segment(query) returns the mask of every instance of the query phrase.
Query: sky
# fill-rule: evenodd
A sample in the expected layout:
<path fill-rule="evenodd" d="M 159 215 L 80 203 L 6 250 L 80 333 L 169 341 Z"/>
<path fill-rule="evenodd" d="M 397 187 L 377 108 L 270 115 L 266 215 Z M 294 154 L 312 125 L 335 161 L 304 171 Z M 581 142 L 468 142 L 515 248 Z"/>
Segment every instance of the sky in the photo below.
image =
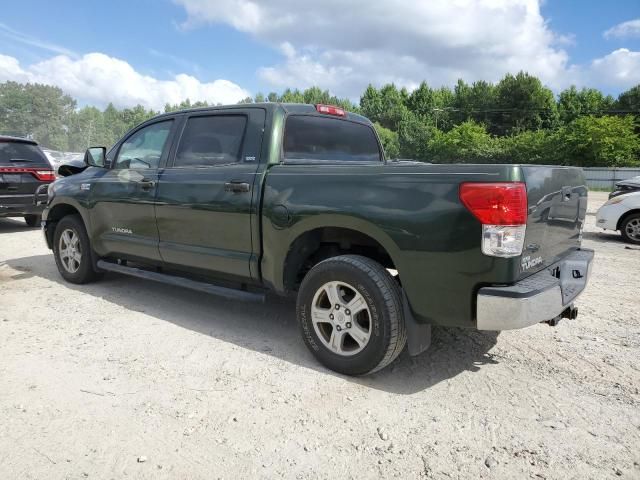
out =
<path fill-rule="evenodd" d="M 593 87 L 615 96 L 640 82 L 640 0 L 387 0 L 112 0 L 108 2 L 49 0 L 4 1 L 0 11 L 0 81 L 39 82 L 58 86 L 85 105 L 129 107 L 138 104 L 158 110 L 186 99 L 227 104 L 260 93 L 317 85 L 335 95 L 356 101 L 369 83 L 378 87 L 389 82 L 413 90 L 424 80 L 431 86 L 454 85 L 457 79 L 497 81 L 507 73 L 523 70 L 535 75 L 556 93 L 571 85 Z"/>

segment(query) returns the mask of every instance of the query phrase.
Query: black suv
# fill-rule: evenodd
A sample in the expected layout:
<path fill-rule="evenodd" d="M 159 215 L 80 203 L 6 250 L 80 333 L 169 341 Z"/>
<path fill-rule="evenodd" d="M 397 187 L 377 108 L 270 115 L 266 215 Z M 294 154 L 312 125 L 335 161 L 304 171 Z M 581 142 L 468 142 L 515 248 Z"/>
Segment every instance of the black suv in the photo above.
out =
<path fill-rule="evenodd" d="M 7 217 L 23 217 L 29 227 L 39 226 L 40 218 L 44 205 L 38 205 L 34 198 L 36 193 L 46 193 L 46 186 L 55 180 L 54 172 L 44 153 L 34 141 L 21 138 L 0 136 L 0 218 Z"/>

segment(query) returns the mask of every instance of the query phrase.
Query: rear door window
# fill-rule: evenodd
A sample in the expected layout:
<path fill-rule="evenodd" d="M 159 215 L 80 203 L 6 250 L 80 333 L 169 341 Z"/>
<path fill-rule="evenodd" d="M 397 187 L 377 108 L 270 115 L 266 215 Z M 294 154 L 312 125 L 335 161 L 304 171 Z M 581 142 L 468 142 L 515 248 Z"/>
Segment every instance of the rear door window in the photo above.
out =
<path fill-rule="evenodd" d="M 0 166 L 41 167 L 51 167 L 44 154 L 38 146 L 26 143 L 11 141 L 0 141 Z"/>
<path fill-rule="evenodd" d="M 286 121 L 284 141 L 284 160 L 310 160 L 340 162 L 381 162 L 381 157 L 379 146 L 373 130 L 370 126 L 350 121 L 316 116 L 290 115 Z"/>
<path fill-rule="evenodd" d="M 239 162 L 241 157 L 241 151 L 247 119 L 245 115 L 214 115 L 192 117 L 188 119 L 179 144 L 174 163 L 174 167 L 207 167 L 231 164 Z"/>

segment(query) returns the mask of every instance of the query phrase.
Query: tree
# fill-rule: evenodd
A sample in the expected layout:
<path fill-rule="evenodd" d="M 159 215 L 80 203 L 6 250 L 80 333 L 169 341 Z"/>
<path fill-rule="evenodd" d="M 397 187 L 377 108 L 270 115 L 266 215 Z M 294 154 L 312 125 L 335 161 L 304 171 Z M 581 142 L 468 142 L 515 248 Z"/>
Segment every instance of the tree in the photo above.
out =
<path fill-rule="evenodd" d="M 369 117 L 372 121 L 380 123 L 383 127 L 397 131 L 399 127 L 399 123 L 406 114 L 408 110 L 404 102 L 405 98 L 405 94 L 398 90 L 394 84 L 389 84 L 384 86 L 377 92 L 372 86 L 365 91 L 365 95 L 369 95 L 365 101 L 361 100 L 361 106 L 363 114 Z"/>
<path fill-rule="evenodd" d="M 616 108 L 632 113 L 636 115 L 640 115 L 640 84 L 620 94 L 616 102 Z"/>
<path fill-rule="evenodd" d="M 455 125 L 468 120 L 473 120 L 479 123 L 484 123 L 492 131 L 496 129 L 492 123 L 493 115 L 491 111 L 496 105 L 496 89 L 493 84 L 483 81 L 479 81 L 475 82 L 471 85 L 466 84 L 463 80 L 459 80 L 454 89 L 453 102 L 454 112 L 452 116 Z"/>
<path fill-rule="evenodd" d="M 385 157 L 388 159 L 394 159 L 399 157 L 400 153 L 400 149 L 399 138 L 398 133 L 391 130 L 383 127 L 379 124 L 375 122 L 374 126 L 379 138 L 385 152 Z"/>
<path fill-rule="evenodd" d="M 92 146 L 106 146 L 111 145 L 114 141 L 114 136 L 106 127 L 104 113 L 95 107 L 86 106 L 74 113 L 69 134 L 69 149 L 76 151 L 82 151 Z"/>
<path fill-rule="evenodd" d="M 533 164 L 555 164 L 562 163 L 562 158 L 559 147 L 560 139 L 556 131 L 545 130 L 538 130 L 534 131 L 524 131 L 505 137 L 500 137 L 495 139 L 499 144 L 497 160 L 504 163 Z"/>
<path fill-rule="evenodd" d="M 428 145 L 431 137 L 437 133 L 435 127 L 428 125 L 411 112 L 407 112 L 400 121 L 398 125 L 398 137 L 401 157 L 424 161 L 431 161 L 428 149 Z"/>
<path fill-rule="evenodd" d="M 492 132 L 501 135 L 527 130 L 556 127 L 558 118 L 556 103 L 552 91 L 542 85 L 539 79 L 524 72 L 520 72 L 515 76 L 508 74 L 496 85 L 496 103 L 492 123 Z"/>
<path fill-rule="evenodd" d="M 633 116 L 605 116 L 601 117 L 589 116 L 581 116 L 559 131 L 558 148 L 561 152 L 563 165 L 589 166 L 624 167 L 640 166 L 640 161 L 637 157 L 640 153 L 640 137 L 635 131 L 636 124 Z"/>
<path fill-rule="evenodd" d="M 499 156 L 499 145 L 496 141 L 487 131 L 484 125 L 470 120 L 454 127 L 448 133 L 437 130 L 430 140 L 428 146 L 429 157 L 436 163 L 489 163 Z"/>
<path fill-rule="evenodd" d="M 453 125 L 451 116 L 454 103 L 454 94 L 449 88 L 443 87 L 434 90 L 428 86 L 426 82 L 423 82 L 409 95 L 406 103 L 411 111 L 429 124 L 433 124 L 437 128 L 444 130 L 448 130 Z"/>
<path fill-rule="evenodd" d="M 564 124 L 568 124 L 580 116 L 585 115 L 600 115 L 613 108 L 615 102 L 612 96 L 605 96 L 598 90 L 591 88 L 584 88 L 579 90 L 574 86 L 571 87 L 561 92 L 558 101 L 558 111 L 560 121 Z"/>
<path fill-rule="evenodd" d="M 67 135 L 69 119 L 76 107 L 76 102 L 59 88 L 47 85 L 37 84 L 22 84 L 15 82 L 7 82 L 0 85 L 0 131 L 17 135 L 33 138 L 44 146 L 55 149 L 64 150 L 68 148 L 68 140 Z"/>
<path fill-rule="evenodd" d="M 376 88 L 369 84 L 360 98 L 360 107 L 363 114 L 373 122 L 379 122 L 383 111 L 382 99 L 380 93 Z"/>

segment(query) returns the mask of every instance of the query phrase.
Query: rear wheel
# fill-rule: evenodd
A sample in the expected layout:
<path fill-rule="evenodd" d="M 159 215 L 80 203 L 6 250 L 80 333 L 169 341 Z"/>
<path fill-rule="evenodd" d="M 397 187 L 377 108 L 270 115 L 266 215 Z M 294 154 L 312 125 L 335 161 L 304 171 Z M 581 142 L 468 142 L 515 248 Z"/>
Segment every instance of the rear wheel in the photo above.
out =
<path fill-rule="evenodd" d="M 362 375 L 375 372 L 390 364 L 399 354 L 406 344 L 406 334 L 401 293 L 399 285 L 383 266 L 369 258 L 353 255 L 343 255 L 326 260 L 314 266 L 304 278 L 298 295 L 297 310 L 298 319 L 306 345 L 320 362 L 332 370 L 349 375 Z"/>
<path fill-rule="evenodd" d="M 93 269 L 90 243 L 82 219 L 77 215 L 71 215 L 65 217 L 58 222 L 54 235 L 53 250 L 57 268 L 64 279 L 72 283 L 81 284 L 92 282 L 100 278 L 102 274 L 97 272 Z"/>
<path fill-rule="evenodd" d="M 40 227 L 41 217 L 40 215 L 25 215 L 24 218 L 25 221 L 28 227 Z"/>
<path fill-rule="evenodd" d="M 632 214 L 624 219 L 621 225 L 621 233 L 623 238 L 628 242 L 636 244 L 640 244 L 640 214 Z"/>

